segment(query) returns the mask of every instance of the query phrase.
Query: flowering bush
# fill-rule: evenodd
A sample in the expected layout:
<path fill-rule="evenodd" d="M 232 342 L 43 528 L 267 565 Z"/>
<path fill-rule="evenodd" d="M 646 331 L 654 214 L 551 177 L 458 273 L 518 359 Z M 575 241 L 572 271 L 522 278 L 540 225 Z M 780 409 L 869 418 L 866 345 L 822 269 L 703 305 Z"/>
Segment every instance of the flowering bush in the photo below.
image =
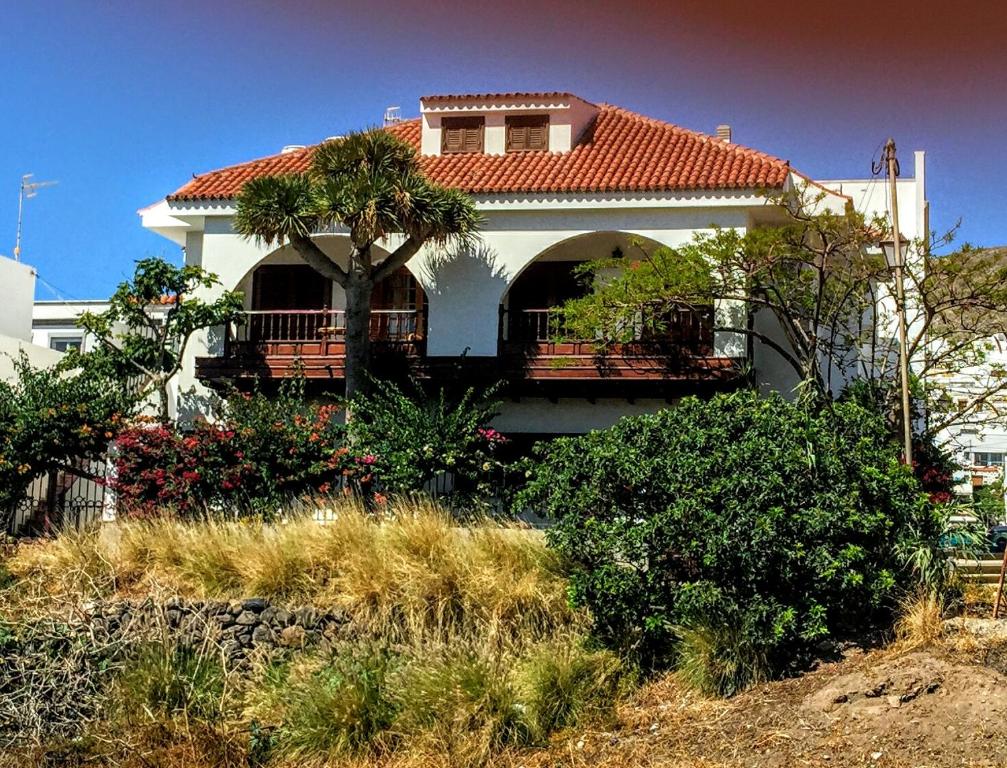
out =
<path fill-rule="evenodd" d="M 0 381 L 0 535 L 6 529 L 14 504 L 21 500 L 32 481 L 44 473 L 79 466 L 80 460 L 100 457 L 134 405 L 133 399 L 114 382 L 79 371 L 55 372 L 49 369 L 34 368 L 23 353 L 13 360 L 15 375 L 11 381 Z"/>
<path fill-rule="evenodd" d="M 136 424 L 120 433 L 115 444 L 116 479 L 114 485 L 125 513 L 141 517 L 169 509 L 184 515 L 224 508 L 229 512 L 269 513 L 285 500 L 304 495 L 354 491 L 380 506 L 388 493 L 419 492 L 441 472 L 452 472 L 456 491 L 472 493 L 483 492 L 500 464 L 495 454 L 506 438 L 494 429 L 483 426 L 492 414 L 493 404 L 470 391 L 455 403 L 442 394 L 437 398 L 409 397 L 392 384 L 376 384 L 375 393 L 355 400 L 351 442 L 336 405 L 312 403 L 305 398 L 303 379 L 285 381 L 278 395 L 236 394 L 221 406 L 222 416 L 215 424 L 201 419 L 185 432 L 164 424 Z"/>
<path fill-rule="evenodd" d="M 442 389 L 437 396 L 428 396 L 418 388 L 411 396 L 392 383 L 378 381 L 370 394 L 358 397 L 354 402 L 354 417 L 350 426 L 354 448 L 359 450 L 383 488 L 398 493 L 420 491 L 441 473 L 453 474 L 456 491 L 483 494 L 489 491 L 489 483 L 502 467 L 497 455 L 499 447 L 507 440 L 496 430 L 485 426 L 495 414 L 497 403 L 492 400 L 494 389 L 481 394 L 471 388 L 455 400 Z"/>
<path fill-rule="evenodd" d="M 217 424 L 198 419 L 191 429 L 183 432 L 164 424 L 137 424 L 120 433 L 115 442 L 116 480 L 114 484 L 123 510 L 130 515 L 149 515 L 168 508 L 185 515 L 225 505 L 229 511 L 268 512 L 285 499 L 308 493 L 330 493 L 344 478 L 364 474 L 350 458 L 342 425 L 337 419 L 338 407 L 330 404 L 313 404 L 304 399 L 302 382 L 294 381 L 285 385 L 277 397 L 270 398 L 260 393 L 234 395 L 223 407 L 223 416 Z"/>

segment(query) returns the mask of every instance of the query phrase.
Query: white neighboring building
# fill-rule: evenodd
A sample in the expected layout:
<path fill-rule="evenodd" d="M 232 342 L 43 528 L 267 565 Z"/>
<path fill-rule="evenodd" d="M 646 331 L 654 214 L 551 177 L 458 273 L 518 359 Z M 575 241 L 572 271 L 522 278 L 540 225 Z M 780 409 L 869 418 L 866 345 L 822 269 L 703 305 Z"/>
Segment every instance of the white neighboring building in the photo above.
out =
<path fill-rule="evenodd" d="M 989 400 L 961 423 L 944 430 L 938 438 L 954 456 L 957 462 L 963 469 L 955 492 L 963 496 L 971 496 L 973 489 L 1002 479 L 1007 465 L 1007 392 L 1001 392 L 998 397 Z M 989 338 L 990 347 L 985 364 L 963 369 L 951 375 L 946 374 L 935 377 L 938 384 L 945 389 L 950 400 L 950 406 L 961 411 L 971 411 L 976 398 L 990 391 L 1000 383 L 999 379 L 1007 369 L 1007 332 Z M 1003 258 L 1007 249 L 988 249 L 991 258 Z"/>
<path fill-rule="evenodd" d="M 32 313 L 31 328 L 32 341 L 37 345 L 60 351 L 75 349 L 82 351 L 88 351 L 94 347 L 95 340 L 78 327 L 77 320 L 83 312 L 102 313 L 110 307 L 106 300 L 45 300 L 35 302 Z"/>
<path fill-rule="evenodd" d="M 62 352 L 33 343 L 32 320 L 36 273 L 32 267 L 21 262 L 0 256 L 0 305 L 3 309 L 0 313 L 0 380 L 11 381 L 15 375 L 14 360 L 24 353 L 35 367 L 48 367 L 56 364 L 62 358 Z"/>
<path fill-rule="evenodd" d="M 765 203 L 764 190 L 784 191 L 810 182 L 787 162 L 734 143 L 727 126 L 708 136 L 606 104 L 595 104 L 566 92 L 428 96 L 420 99 L 420 117 L 387 128 L 419 150 L 426 173 L 437 182 L 470 192 L 485 220 L 475 249 L 446 255 L 427 248 L 378 288 L 373 336 L 377 346 L 428 378 L 506 379 L 508 399 L 495 426 L 513 435 L 576 433 L 610 425 L 625 415 L 652 411 L 683 395 L 708 393 L 742 385 L 738 371 L 751 366 L 761 388 L 790 391 L 797 377 L 774 351 L 739 334 L 712 332 L 713 314 L 734 319 L 744 308 L 724 305 L 681 318 L 672 333 L 673 352 L 656 354 L 628 347 L 599 365 L 589 343 L 555 344 L 548 337 L 547 314 L 577 290 L 570 270 L 586 260 L 629 253 L 632 241 L 675 247 L 716 226 L 742 230 L 780 220 L 781 213 Z M 186 260 L 219 275 L 225 288 L 244 291 L 248 315 L 242 327 L 204 334 L 189 348 L 180 389 L 289 376 L 298 360 L 314 386 L 338 391 L 342 385 L 342 290 L 309 269 L 289 247 L 271 248 L 241 238 L 232 228 L 236 196 L 246 180 L 260 175 L 304 171 L 314 147 L 292 147 L 272 156 L 199 175 L 163 200 L 140 211 L 143 225 L 185 248 Z M 926 232 L 927 212 L 923 152 L 918 152 L 914 177 L 899 180 L 902 234 L 915 240 Z M 888 213 L 884 179 L 811 182 L 832 190 L 825 203 L 840 208 L 849 198 L 868 215 Z M 321 235 L 319 245 L 337 260 L 347 252 L 347 234 L 332 230 Z M 400 242 L 394 237 L 383 245 L 386 254 Z"/>

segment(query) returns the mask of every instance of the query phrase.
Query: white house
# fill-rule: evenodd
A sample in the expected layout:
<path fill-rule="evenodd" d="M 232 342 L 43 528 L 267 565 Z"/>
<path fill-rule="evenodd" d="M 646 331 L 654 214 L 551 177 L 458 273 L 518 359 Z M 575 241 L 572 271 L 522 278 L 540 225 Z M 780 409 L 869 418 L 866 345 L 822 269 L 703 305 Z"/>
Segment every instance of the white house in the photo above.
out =
<path fill-rule="evenodd" d="M 34 268 L 19 261 L 0 256 L 0 315 L 0 380 L 11 380 L 15 375 L 14 360 L 21 355 L 26 355 L 30 363 L 37 367 L 47 367 L 55 365 L 62 357 L 62 352 L 36 343 L 32 332 L 32 318 L 36 276 Z"/>
<path fill-rule="evenodd" d="M 782 160 L 733 142 L 727 125 L 708 136 L 606 104 L 595 104 L 567 92 L 431 95 L 420 100 L 420 116 L 385 128 L 418 148 L 426 173 L 435 181 L 471 192 L 484 219 L 477 246 L 465 252 L 445 253 L 427 248 L 377 290 L 373 337 L 390 357 L 410 362 L 422 377 L 458 376 L 470 371 L 508 381 L 507 399 L 495 426 L 514 435 L 575 433 L 609 425 L 624 415 L 654 410 L 683 395 L 732 388 L 741 382 L 738 363 L 749 363 L 762 387 L 788 390 L 796 381 L 777 354 L 736 334 L 712 332 L 712 313 L 729 314 L 739 307 L 717 306 L 708 314 L 683 315 L 673 331 L 676 353 L 668 356 L 626 348 L 600 365 L 588 344 L 555 344 L 547 337 L 547 312 L 577 291 L 570 269 L 584 261 L 628 252 L 634 240 L 675 247 L 716 226 L 744 229 L 779 220 L 780 212 L 767 204 L 764 193 L 812 183 L 829 190 L 829 202 L 840 207 L 849 198 L 867 214 L 888 212 L 883 179 L 812 181 Z M 230 380 L 273 379 L 289 375 L 298 359 L 312 384 L 338 390 L 342 384 L 341 289 L 309 269 L 289 247 L 269 248 L 236 235 L 232 227 L 236 196 L 248 178 L 307 169 L 313 147 L 289 147 L 275 155 L 197 175 L 166 198 L 140 211 L 143 225 L 185 248 L 185 259 L 218 274 L 225 288 L 243 290 L 248 316 L 242 327 L 208 333 L 191 346 L 180 385 L 182 391 Z M 915 154 L 915 177 L 899 179 L 902 232 L 913 239 L 927 231 L 923 152 Z M 345 232 L 322 232 L 319 244 L 336 259 L 348 251 Z"/>
<path fill-rule="evenodd" d="M 42 300 L 34 303 L 31 319 L 31 332 L 33 344 L 60 351 L 75 349 L 82 351 L 89 351 L 95 347 L 96 340 L 78 327 L 77 323 L 80 316 L 85 312 L 99 314 L 109 309 L 109 303 L 104 300 Z"/>

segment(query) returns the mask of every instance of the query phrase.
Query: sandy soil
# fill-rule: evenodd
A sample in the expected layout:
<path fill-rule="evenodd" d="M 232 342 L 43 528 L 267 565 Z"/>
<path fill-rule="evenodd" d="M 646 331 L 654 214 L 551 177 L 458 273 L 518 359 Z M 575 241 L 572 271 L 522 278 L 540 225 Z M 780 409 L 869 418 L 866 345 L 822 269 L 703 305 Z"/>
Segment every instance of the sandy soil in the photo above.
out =
<path fill-rule="evenodd" d="M 825 664 L 804 676 L 766 684 L 727 701 L 707 699 L 685 691 L 670 677 L 646 687 L 635 700 L 621 710 L 619 725 L 609 732 L 573 733 L 546 751 L 513 763 L 528 768 L 618 767 L 649 768 L 659 766 L 709 768 L 789 768 L 793 766 L 847 766 L 945 768 L 953 766 L 1007 766 L 1007 678 L 998 671 L 1007 655 L 967 644 L 956 649 L 941 648 L 898 654 L 891 651 L 852 652 L 839 662 Z"/>

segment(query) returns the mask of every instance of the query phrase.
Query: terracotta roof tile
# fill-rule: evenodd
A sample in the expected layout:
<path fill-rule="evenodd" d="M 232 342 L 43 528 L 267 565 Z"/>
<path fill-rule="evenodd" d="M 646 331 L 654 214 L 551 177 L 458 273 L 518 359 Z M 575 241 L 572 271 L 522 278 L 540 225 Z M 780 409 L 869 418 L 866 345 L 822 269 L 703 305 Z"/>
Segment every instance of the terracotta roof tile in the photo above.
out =
<path fill-rule="evenodd" d="M 526 152 L 501 155 L 457 154 L 421 157 L 425 172 L 436 182 L 477 194 L 561 193 L 608 192 L 613 193 L 770 188 L 782 188 L 791 170 L 787 162 L 766 154 L 609 105 L 600 105 L 596 118 L 570 152 Z M 247 180 L 263 175 L 304 172 L 309 167 L 314 147 L 307 147 L 198 175 L 170 196 L 169 200 L 233 199 Z M 419 119 L 410 119 L 387 129 L 419 149 L 421 125 Z"/>
<path fill-rule="evenodd" d="M 426 102 L 458 101 L 462 100 L 469 101 L 511 101 L 521 99 L 533 100 L 552 99 L 561 99 L 579 98 L 568 92 L 552 91 L 554 92 L 516 92 L 494 93 L 448 94 L 435 94 L 421 97 L 421 101 Z"/>

